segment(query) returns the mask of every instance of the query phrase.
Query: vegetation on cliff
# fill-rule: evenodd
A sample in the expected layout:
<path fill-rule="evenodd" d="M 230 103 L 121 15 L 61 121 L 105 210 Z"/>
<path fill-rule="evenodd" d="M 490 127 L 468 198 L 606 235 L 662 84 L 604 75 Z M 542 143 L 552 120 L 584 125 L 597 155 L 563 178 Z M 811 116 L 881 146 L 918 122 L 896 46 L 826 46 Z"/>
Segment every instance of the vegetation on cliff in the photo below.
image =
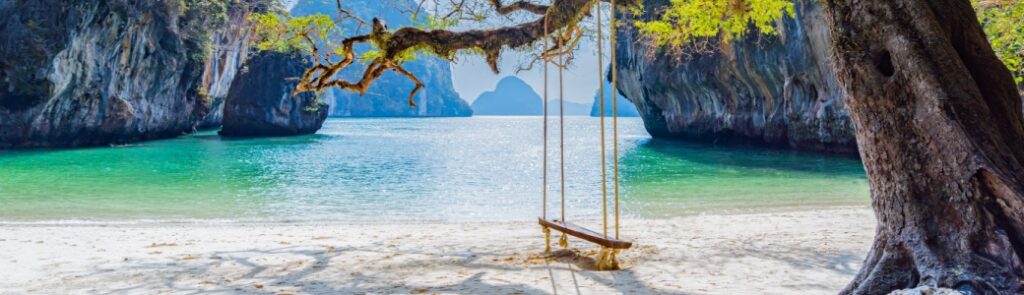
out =
<path fill-rule="evenodd" d="M 677 53 L 711 50 L 716 46 L 716 41 L 730 43 L 744 36 L 753 27 L 759 33 L 765 35 L 777 35 L 777 21 L 781 18 L 794 15 L 794 3 L 790 0 L 757 0 L 735 1 L 705 0 L 690 0 L 686 1 L 673 1 L 665 7 L 659 18 L 648 21 L 638 21 L 634 24 L 640 31 L 651 39 L 655 45 L 670 49 L 676 49 Z M 642 13 L 643 9 L 642 4 L 629 9 L 634 13 Z"/>

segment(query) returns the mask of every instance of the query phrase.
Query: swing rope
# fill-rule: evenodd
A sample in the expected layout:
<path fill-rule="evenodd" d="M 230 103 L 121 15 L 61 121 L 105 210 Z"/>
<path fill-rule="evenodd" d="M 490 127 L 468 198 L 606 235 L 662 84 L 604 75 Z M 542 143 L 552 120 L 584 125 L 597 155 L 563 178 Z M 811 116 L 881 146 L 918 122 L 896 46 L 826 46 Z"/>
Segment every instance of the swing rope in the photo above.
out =
<path fill-rule="evenodd" d="M 605 102 L 603 76 L 603 50 L 602 13 L 600 3 L 595 5 L 597 9 L 598 58 L 598 78 L 600 106 L 600 132 L 601 154 L 601 178 L 602 200 L 603 234 L 606 239 L 608 236 L 607 183 L 606 154 L 605 121 Z"/>
<path fill-rule="evenodd" d="M 557 64 L 559 72 L 559 95 L 560 107 L 559 111 L 560 129 L 560 181 L 561 187 L 560 191 L 561 195 L 561 220 L 563 223 L 567 222 L 565 214 L 565 160 L 564 137 L 564 71 L 566 60 L 565 54 L 559 54 L 559 63 Z M 563 232 L 558 245 L 563 248 L 568 247 L 568 236 Z M 559 38 L 557 43 L 560 51 L 564 45 L 563 42 L 563 38 Z"/>
<path fill-rule="evenodd" d="M 599 90 L 600 108 L 601 148 L 602 201 L 603 234 L 606 239 L 608 235 L 607 189 L 607 178 L 605 124 L 605 119 L 606 115 L 605 108 L 604 74 L 603 67 L 603 35 L 602 10 L 599 2 L 597 5 L 597 30 L 598 36 Z M 597 269 L 602 270 L 617 270 L 619 267 L 616 257 L 619 250 L 606 247 L 602 247 L 598 255 L 596 263 Z M 613 140 L 615 147 L 613 151 L 614 155 L 614 161 L 616 169 L 614 177 L 615 185 L 615 238 L 618 239 L 619 220 L 618 217 L 618 185 L 617 164 L 618 160 L 617 149 L 617 111 L 613 98 L 613 113 L 616 119 L 613 119 L 613 128 L 615 132 Z M 612 27 L 611 32 L 612 44 L 612 70 L 614 74 L 614 0 L 611 1 L 611 9 Z M 613 79 L 613 87 L 615 87 Z"/>
<path fill-rule="evenodd" d="M 618 125 L 617 121 L 618 117 L 617 107 L 618 89 L 617 91 L 616 46 L 616 25 L 615 0 L 611 0 L 611 15 L 610 36 L 611 58 L 611 81 L 612 91 L 613 135 L 613 160 L 614 172 L 613 176 L 614 180 L 614 210 L 615 214 L 614 225 L 614 238 L 619 240 L 619 219 L 620 215 L 619 204 L 619 168 L 618 161 L 619 157 L 618 152 Z"/>
<path fill-rule="evenodd" d="M 620 216 L 619 197 L 617 99 L 613 99 L 612 106 L 613 119 L 612 130 L 614 169 L 614 241 L 609 240 L 607 153 L 605 92 L 603 62 L 603 29 L 602 10 L 600 2 L 597 7 L 599 82 L 600 115 L 601 173 L 603 239 L 591 231 L 569 224 L 566 220 L 565 195 L 565 157 L 564 82 L 564 70 L 568 61 L 566 56 L 567 52 L 563 48 L 566 37 L 564 30 L 559 30 L 556 49 L 557 61 L 552 61 L 553 56 L 547 52 L 549 44 L 547 38 L 549 33 L 547 18 L 544 24 L 544 51 L 541 56 L 544 63 L 544 130 L 543 151 L 544 155 L 543 166 L 543 214 L 542 224 L 546 243 L 545 252 L 549 254 L 551 247 L 550 227 L 556 227 L 562 234 L 557 244 L 564 248 L 568 247 L 568 234 L 602 245 L 595 264 L 598 270 L 613 270 L 620 269 L 616 257 L 620 250 L 629 248 L 631 243 L 619 241 Z M 561 219 L 553 222 L 547 220 L 548 161 L 549 77 L 549 67 L 550 63 L 558 67 L 559 109 L 559 130 Z M 611 0 L 611 19 L 610 40 L 612 49 L 611 56 L 611 85 L 614 90 L 617 85 L 616 57 L 615 46 L 616 39 L 615 32 L 615 0 Z"/>
<path fill-rule="evenodd" d="M 548 71 L 549 61 L 547 57 L 543 57 L 544 86 L 543 136 L 543 195 L 542 216 L 546 221 L 547 217 L 547 207 L 548 203 L 547 199 L 548 181 L 548 97 L 549 93 L 548 84 Z M 551 252 L 550 233 L 550 229 L 546 227 L 543 228 L 545 239 L 545 253 Z M 544 28 L 545 36 L 548 34 L 548 20 L 545 18 Z M 547 48 L 548 44 L 546 36 L 544 39 L 544 48 Z"/>

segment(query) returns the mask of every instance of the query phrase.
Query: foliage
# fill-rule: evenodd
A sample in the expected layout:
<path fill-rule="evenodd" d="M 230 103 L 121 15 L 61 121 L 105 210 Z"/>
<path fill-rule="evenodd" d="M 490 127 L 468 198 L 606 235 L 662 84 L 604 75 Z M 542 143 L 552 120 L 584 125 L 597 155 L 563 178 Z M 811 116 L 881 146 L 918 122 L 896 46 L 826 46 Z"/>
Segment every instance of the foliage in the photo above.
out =
<path fill-rule="evenodd" d="M 212 51 L 210 44 L 212 41 L 212 34 L 210 28 L 221 27 L 228 21 L 228 9 L 229 5 L 237 4 L 237 0 L 228 1 L 220 0 L 178 0 L 178 11 L 182 25 L 181 31 L 185 39 L 187 50 L 187 57 L 191 62 L 199 63 L 207 59 Z"/>
<path fill-rule="evenodd" d="M 671 4 L 666 7 L 659 18 L 649 21 L 639 21 L 635 24 L 640 32 L 652 40 L 653 45 L 675 49 L 704 45 L 707 40 L 718 40 L 724 43 L 735 41 L 754 27 L 760 34 L 771 35 L 777 34 L 774 23 L 781 18 L 794 15 L 794 6 L 791 0 L 671 0 Z M 971 0 L 993 48 L 999 57 L 1014 74 L 1016 83 L 1024 85 L 1024 25 L 1024 1 L 1002 0 Z M 644 11 L 643 7 L 638 5 L 628 9 L 633 15 L 641 15 Z"/>
<path fill-rule="evenodd" d="M 253 14 L 250 18 L 257 40 L 256 47 L 261 50 L 269 50 L 287 53 L 298 51 L 310 53 L 319 43 L 328 48 L 340 49 L 343 47 L 331 44 L 329 36 L 340 30 L 330 16 L 322 14 L 316 14 L 300 17 L 293 17 L 279 13 L 269 12 Z M 335 52 L 339 55 L 344 52 Z"/>
<path fill-rule="evenodd" d="M 1024 83 L 1024 24 L 1024 2 L 1020 1 L 1001 0 L 971 0 L 992 46 L 998 56 L 1014 74 L 1015 80 L 1018 85 Z"/>
<path fill-rule="evenodd" d="M 451 18 L 447 18 L 440 16 L 429 15 L 425 17 L 418 17 L 416 14 L 411 17 L 411 22 L 415 24 L 415 26 L 421 29 L 443 29 L 448 29 L 453 27 L 459 24 L 459 19 Z"/>
<path fill-rule="evenodd" d="M 257 42 L 256 47 L 260 50 L 271 50 L 285 53 L 298 52 L 310 54 L 316 49 L 318 54 L 323 54 L 325 48 L 330 55 L 342 56 L 346 54 L 345 47 L 334 41 L 343 34 L 341 25 L 329 16 L 320 13 L 299 17 L 294 17 L 282 12 L 256 13 L 249 18 L 253 24 Z M 360 61 L 369 62 L 381 56 L 381 48 L 391 35 L 386 33 L 375 37 L 371 41 L 372 49 L 367 50 L 358 56 Z M 399 63 L 414 60 L 419 56 L 433 53 L 428 46 L 417 46 L 401 52 L 394 60 Z M 428 29 L 441 29 L 455 25 L 456 21 L 430 17 L 422 21 L 417 22 L 417 27 Z"/>
<path fill-rule="evenodd" d="M 320 111 L 324 107 L 329 106 L 324 102 L 320 99 L 325 96 L 322 90 L 315 95 L 314 94 L 312 100 L 302 109 L 307 112 L 314 113 Z"/>
<path fill-rule="evenodd" d="M 417 59 L 419 55 L 425 55 L 433 53 L 428 47 L 422 46 L 418 46 L 420 47 L 411 48 L 402 52 L 402 53 L 395 57 L 396 62 L 402 63 L 409 61 L 413 61 Z M 381 51 L 375 49 L 373 50 L 369 50 L 365 52 L 359 57 L 360 61 L 368 63 L 377 58 L 383 57 Z"/>
<path fill-rule="evenodd" d="M 639 21 L 635 24 L 642 33 L 653 40 L 655 45 L 676 48 L 686 47 L 700 41 L 716 38 L 725 44 L 744 36 L 753 26 L 760 34 L 771 35 L 777 34 L 775 23 L 781 18 L 794 15 L 794 4 L 789 0 L 671 0 L 671 4 L 666 8 L 658 19 L 647 21 Z M 633 13 L 641 12 L 643 8 L 632 8 Z"/>

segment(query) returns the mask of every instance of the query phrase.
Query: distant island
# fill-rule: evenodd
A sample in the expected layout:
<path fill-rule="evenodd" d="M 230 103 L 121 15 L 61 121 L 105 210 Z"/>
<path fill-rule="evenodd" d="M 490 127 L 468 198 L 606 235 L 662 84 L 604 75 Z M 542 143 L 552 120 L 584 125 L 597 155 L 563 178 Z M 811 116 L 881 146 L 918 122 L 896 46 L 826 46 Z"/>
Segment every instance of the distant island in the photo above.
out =
<path fill-rule="evenodd" d="M 500 80 L 494 91 L 489 91 L 482 94 L 472 104 L 474 115 L 491 116 L 538 116 L 543 115 L 543 99 L 534 89 L 521 79 L 513 76 L 509 76 Z M 590 113 L 588 104 L 565 101 L 565 116 L 586 116 Z M 560 104 L 558 99 L 551 99 L 548 103 L 548 109 L 549 115 L 558 115 Z"/>
<path fill-rule="evenodd" d="M 471 106 L 475 115 L 492 116 L 510 116 L 543 115 L 542 98 L 526 83 L 517 77 L 509 76 L 500 80 L 494 91 L 489 91 L 482 94 L 473 102 Z"/>
<path fill-rule="evenodd" d="M 579 103 L 568 101 L 564 101 L 565 111 L 564 115 L 569 116 L 588 116 L 590 111 L 590 105 L 583 103 Z M 558 115 L 559 111 L 559 100 L 552 100 L 548 103 L 549 109 L 549 115 Z"/>
<path fill-rule="evenodd" d="M 614 96 L 617 97 L 617 104 L 618 116 L 623 117 L 639 117 L 640 115 L 635 105 L 624 96 L 619 94 Z M 612 100 L 614 93 L 618 93 L 613 88 L 609 82 L 605 79 L 604 91 L 605 109 L 604 114 L 610 116 L 613 114 L 612 109 L 613 105 Z M 601 112 L 599 102 L 601 101 L 600 90 L 596 90 L 594 95 L 592 107 L 590 111 L 590 116 L 595 117 L 599 116 Z"/>

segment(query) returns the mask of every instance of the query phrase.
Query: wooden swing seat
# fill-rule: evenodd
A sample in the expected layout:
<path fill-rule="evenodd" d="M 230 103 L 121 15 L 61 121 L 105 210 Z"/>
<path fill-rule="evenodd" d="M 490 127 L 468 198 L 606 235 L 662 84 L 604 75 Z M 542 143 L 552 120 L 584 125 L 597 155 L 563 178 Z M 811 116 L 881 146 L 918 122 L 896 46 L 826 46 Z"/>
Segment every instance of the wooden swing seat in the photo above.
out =
<path fill-rule="evenodd" d="M 553 229 L 571 236 L 579 238 L 610 249 L 628 249 L 632 246 L 632 242 L 623 241 L 604 237 L 604 235 L 598 233 L 580 226 L 567 222 L 561 221 L 557 219 L 547 220 L 543 218 L 538 218 L 539 224 L 543 227 Z"/>

